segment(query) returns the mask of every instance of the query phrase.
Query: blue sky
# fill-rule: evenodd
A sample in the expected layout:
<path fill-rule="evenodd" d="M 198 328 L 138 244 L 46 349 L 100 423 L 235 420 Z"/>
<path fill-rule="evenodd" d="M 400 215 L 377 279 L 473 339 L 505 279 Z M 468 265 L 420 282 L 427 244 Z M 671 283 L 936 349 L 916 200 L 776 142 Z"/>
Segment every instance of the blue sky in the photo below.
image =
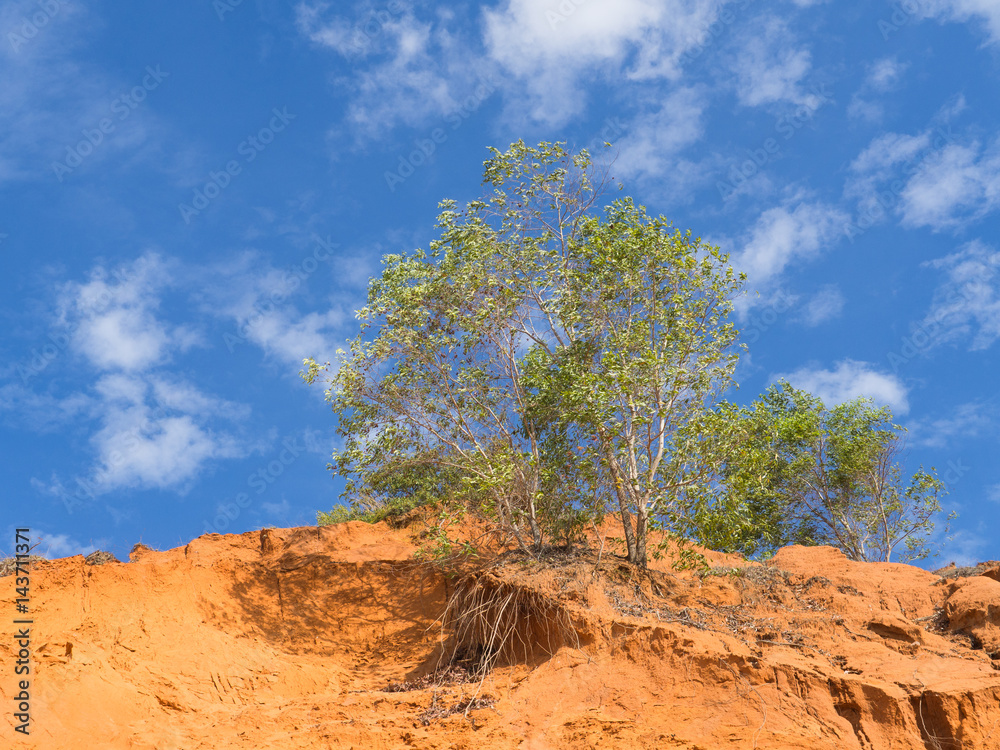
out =
<path fill-rule="evenodd" d="M 614 157 L 613 172 L 638 201 L 725 249 L 749 277 L 750 295 L 739 304 L 739 322 L 751 350 L 740 366 L 738 401 L 752 400 L 780 375 L 832 403 L 863 394 L 889 405 L 908 432 L 907 466 L 934 465 L 948 484 L 947 508 L 961 514 L 938 564 L 1000 558 L 1000 468 L 995 460 L 1000 416 L 996 375 L 1000 314 L 1000 7 L 996 0 L 906 0 L 902 3 L 738 0 L 508 0 L 487 4 L 277 2 L 270 0 L 207 0 L 144 4 L 50 0 L 7 0 L 0 9 L 0 433 L 4 475 L 0 551 L 11 552 L 14 527 L 29 527 L 51 557 L 107 548 L 124 559 L 135 542 L 168 549 L 206 532 L 308 524 L 337 501 L 341 486 L 324 469 L 334 442 L 334 421 L 319 393 L 297 378 L 303 356 L 325 359 L 356 332 L 354 315 L 382 255 L 428 245 L 439 200 L 478 198 L 486 147 L 558 139 Z"/>

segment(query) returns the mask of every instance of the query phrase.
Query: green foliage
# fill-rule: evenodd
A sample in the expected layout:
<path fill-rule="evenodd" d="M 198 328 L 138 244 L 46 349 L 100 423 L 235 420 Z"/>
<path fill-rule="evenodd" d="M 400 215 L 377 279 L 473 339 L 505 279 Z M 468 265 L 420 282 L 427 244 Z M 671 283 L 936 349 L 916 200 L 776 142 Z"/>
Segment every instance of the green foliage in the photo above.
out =
<path fill-rule="evenodd" d="M 904 486 L 899 463 L 904 429 L 893 423 L 889 408 L 876 408 L 869 399 L 859 398 L 827 410 L 820 399 L 780 381 L 750 407 L 743 410 L 727 403 L 716 412 L 713 428 L 721 460 L 721 480 L 714 502 L 700 508 L 698 539 L 713 548 L 751 555 L 768 553 L 785 544 L 829 544 L 841 548 L 852 560 L 889 561 L 894 553 L 902 560 L 920 560 L 932 554 L 928 541 L 941 508 L 939 498 L 945 488 L 933 471 L 918 470 Z"/>
<path fill-rule="evenodd" d="M 439 238 L 424 250 L 384 257 L 382 275 L 370 282 L 367 306 L 357 313 L 363 330 L 328 381 L 327 397 L 337 417 L 342 444 L 330 468 L 347 479 L 345 498 L 352 502 L 384 502 L 416 489 L 448 508 L 470 510 L 493 523 L 499 533 L 527 552 L 538 552 L 550 541 L 569 543 L 594 519 L 615 505 L 622 521 L 630 561 L 645 567 L 648 528 L 657 523 L 673 531 L 710 488 L 711 468 L 701 459 L 702 426 L 720 394 L 730 385 L 737 357 L 736 330 L 726 319 L 742 283 L 720 251 L 624 199 L 594 213 L 601 186 L 586 150 L 572 155 L 558 143 L 527 147 L 520 140 L 503 153 L 494 149 L 484 171 L 490 194 L 459 212 L 453 200 L 440 203 Z M 307 359 L 303 379 L 313 383 L 325 369 Z"/>
<path fill-rule="evenodd" d="M 332 525 L 352 521 L 359 521 L 371 524 L 402 517 L 419 506 L 418 502 L 411 498 L 395 498 L 370 507 L 338 505 L 333 507 L 329 512 L 317 512 L 317 524 L 321 526 Z"/>
<path fill-rule="evenodd" d="M 689 544 L 685 538 L 677 535 L 671 535 L 670 540 L 674 545 L 672 551 L 674 559 L 671 565 L 672 569 L 678 571 L 693 570 L 703 576 L 709 573 L 712 569 L 706 557 L 700 552 Z"/>

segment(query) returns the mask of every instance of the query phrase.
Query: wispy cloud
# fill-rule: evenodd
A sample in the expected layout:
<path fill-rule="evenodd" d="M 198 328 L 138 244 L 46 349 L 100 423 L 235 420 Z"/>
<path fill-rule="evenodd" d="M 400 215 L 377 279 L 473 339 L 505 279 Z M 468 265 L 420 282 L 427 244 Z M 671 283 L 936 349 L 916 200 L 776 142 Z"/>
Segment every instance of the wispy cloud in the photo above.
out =
<path fill-rule="evenodd" d="M 789 200 L 783 205 L 769 209 L 763 212 L 749 231 L 749 236 L 743 247 L 732 259 L 734 267 L 747 273 L 749 285 L 753 288 L 767 289 L 790 265 L 817 257 L 838 238 L 847 217 L 840 209 L 820 202 Z"/>
<path fill-rule="evenodd" d="M 61 397 L 48 393 L 37 393 L 19 383 L 8 383 L 0 386 L 0 414 L 4 415 L 6 421 L 15 423 L 19 426 L 43 433 L 65 428 L 68 423 L 77 418 L 86 418 L 93 415 L 97 407 L 97 403 L 93 397 L 84 393 L 73 393 Z"/>
<path fill-rule="evenodd" d="M 905 226 L 928 226 L 933 229 L 958 228 L 981 218 L 1000 205 L 998 190 L 1000 182 L 991 172 L 998 158 L 996 144 L 985 152 L 977 143 L 961 144 L 959 135 L 952 131 L 951 121 L 967 107 L 964 97 L 957 96 L 937 112 L 931 125 L 913 134 L 887 132 L 873 139 L 851 163 L 844 189 L 844 197 L 857 202 L 858 212 L 854 235 L 872 225 L 896 217 Z"/>
<path fill-rule="evenodd" d="M 806 48 L 799 46 L 785 23 L 773 17 L 760 22 L 754 32 L 744 34 L 742 47 L 734 59 L 732 69 L 738 80 L 736 89 L 738 98 L 742 104 L 753 107 L 770 104 L 790 104 L 816 110 L 823 102 L 822 98 L 804 87 L 803 82 L 812 69 L 811 54 Z"/>
<path fill-rule="evenodd" d="M 957 405 L 949 415 L 941 417 L 927 417 L 909 422 L 907 426 L 910 440 L 916 445 L 926 447 L 945 448 L 963 440 L 978 439 L 994 434 L 997 426 L 998 409 L 995 402 L 981 400 Z"/>
<path fill-rule="evenodd" d="M 845 301 L 842 293 L 837 285 L 831 284 L 823 287 L 804 305 L 801 316 L 802 322 L 809 326 L 815 326 L 839 316 L 842 312 Z"/>
<path fill-rule="evenodd" d="M 161 363 L 174 352 L 182 352 L 202 341 L 198 332 L 185 326 L 171 325 L 156 315 L 161 293 L 172 281 L 171 265 L 154 253 L 146 253 L 133 263 L 117 269 L 113 278 L 104 266 L 96 266 L 85 283 L 69 282 L 61 288 L 59 303 L 59 320 L 61 329 L 70 336 L 73 348 L 86 357 L 94 367 L 104 370 L 143 370 Z"/>
<path fill-rule="evenodd" d="M 152 58 L 138 65 L 134 70 L 112 74 L 86 61 L 80 53 L 101 23 L 84 4 L 71 0 L 10 0 L 0 6 L 0 98 L 0 183 L 15 180 L 65 180 L 82 165 L 99 162 L 117 154 L 129 154 L 132 162 L 160 156 L 154 149 L 144 152 L 139 147 L 165 135 L 167 128 L 142 101 L 169 76 Z"/>
<path fill-rule="evenodd" d="M 895 57 L 886 57 L 877 60 L 869 66 L 864 82 L 858 91 L 853 95 L 847 111 L 850 117 L 876 122 L 882 120 L 884 107 L 883 102 L 885 94 L 896 89 L 909 65 Z"/>
<path fill-rule="evenodd" d="M 312 356 L 321 361 L 335 361 L 335 351 L 343 345 L 342 327 L 351 319 L 349 304 L 332 305 L 324 311 L 301 312 L 295 302 L 294 293 L 304 286 L 302 272 L 277 268 L 256 252 L 248 251 L 233 260 L 217 264 L 205 272 L 208 278 L 217 279 L 218 283 L 207 284 L 197 293 L 204 311 L 227 322 L 231 328 L 223 334 L 221 343 L 231 352 L 246 343 L 257 346 L 296 373 L 304 356 Z M 328 274 L 345 262 L 344 277 L 347 282 L 359 280 L 358 268 L 368 268 L 357 258 L 336 259 L 326 256 L 332 267 L 326 270 Z"/>
<path fill-rule="evenodd" d="M 615 144 L 619 151 L 614 170 L 624 176 L 647 176 L 661 178 L 669 172 L 674 183 L 671 187 L 676 192 L 682 192 L 688 185 L 688 180 L 682 180 L 683 184 L 677 184 L 678 178 L 683 176 L 683 171 L 678 168 L 678 155 L 687 147 L 699 141 L 704 135 L 703 116 L 707 107 L 707 93 L 699 88 L 678 88 L 650 110 L 636 116 L 628 125 L 624 134 Z"/>
<path fill-rule="evenodd" d="M 993 0 L 924 0 L 916 5 L 916 11 L 925 17 L 934 17 L 944 21 L 968 22 L 973 21 L 984 24 L 992 42 L 1000 42 L 1000 6 Z"/>
<path fill-rule="evenodd" d="M 355 65 L 349 74 L 339 76 L 335 82 L 338 87 L 352 92 L 344 124 L 359 144 L 381 137 L 397 125 L 418 126 L 432 119 L 442 120 L 462 107 L 462 102 L 493 70 L 480 51 L 469 47 L 455 27 L 454 13 L 443 11 L 419 18 L 413 9 L 400 3 L 391 3 L 393 10 L 357 12 L 349 18 L 333 10 L 325 3 L 303 2 L 295 6 L 299 30 L 313 42 L 336 52 Z"/>
<path fill-rule="evenodd" d="M 942 258 L 923 264 L 924 266 L 941 272 L 945 278 L 935 291 L 932 305 L 925 318 L 925 327 L 934 326 L 935 331 L 942 331 L 934 338 L 941 342 L 972 338 L 969 347 L 973 350 L 986 350 L 1000 337 L 1000 252 L 977 240 L 969 243 L 960 250 Z"/>
<path fill-rule="evenodd" d="M 35 537 L 40 541 L 34 552 L 48 559 L 53 559 L 81 555 L 87 555 L 99 549 L 101 544 L 105 544 L 105 540 L 99 540 L 95 543 L 84 544 L 66 534 L 50 534 L 41 530 L 33 529 Z"/>
<path fill-rule="evenodd" d="M 903 225 L 909 227 L 929 227 L 936 230 L 965 227 L 1000 208 L 1000 137 L 996 137 L 987 147 L 975 142 L 966 145 L 952 144 L 928 157 L 922 164 L 920 169 L 908 182 L 902 194 L 901 212 Z"/>
<path fill-rule="evenodd" d="M 298 29 L 309 41 L 338 53 L 354 67 L 350 74 L 337 77 L 337 85 L 353 92 L 344 124 L 362 141 L 379 136 L 398 125 L 416 126 L 451 115 L 486 79 L 503 92 L 507 117 L 522 125 L 559 126 L 586 109 L 588 101 L 584 83 L 597 77 L 637 84 L 653 81 L 679 82 L 682 72 L 682 55 L 703 43 L 726 0 L 588 0 L 584 2 L 505 0 L 495 7 L 484 7 L 477 18 L 458 8 L 436 12 L 392 2 L 381 12 L 362 7 L 348 15 L 324 3 L 309 0 L 296 5 Z"/>
<path fill-rule="evenodd" d="M 794 387 L 807 391 L 819 397 L 828 408 L 862 396 L 870 398 L 879 406 L 888 405 L 897 416 L 909 412 L 908 389 L 897 376 L 879 372 L 868 363 L 845 359 L 830 369 L 808 366 L 789 373 L 774 374 L 770 381 L 786 380 Z"/>

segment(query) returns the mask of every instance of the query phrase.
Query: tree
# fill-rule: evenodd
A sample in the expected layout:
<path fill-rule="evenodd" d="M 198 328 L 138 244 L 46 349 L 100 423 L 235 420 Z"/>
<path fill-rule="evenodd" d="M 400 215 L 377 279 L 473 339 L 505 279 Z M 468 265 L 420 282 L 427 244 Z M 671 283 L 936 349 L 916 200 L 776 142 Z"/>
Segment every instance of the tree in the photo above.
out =
<path fill-rule="evenodd" d="M 728 458 L 722 466 L 721 507 L 738 522 L 729 526 L 716 515 L 716 536 L 727 538 L 739 551 L 766 552 L 788 543 L 835 545 L 851 559 L 861 561 L 890 561 L 894 553 L 902 560 L 920 560 L 932 554 L 927 540 L 933 530 L 944 486 L 932 471 L 917 470 L 904 488 L 900 465 L 905 429 L 893 423 L 889 407 L 876 408 L 870 399 L 858 398 L 827 410 L 821 400 L 782 381 L 772 386 L 747 410 L 728 405 L 715 428 L 725 431 Z"/>
<path fill-rule="evenodd" d="M 328 395 L 344 442 L 331 467 L 346 478 L 348 499 L 379 492 L 375 477 L 428 466 L 454 473 L 461 496 L 523 550 L 536 552 L 552 537 L 570 539 L 583 522 L 615 503 L 622 521 L 630 562 L 645 567 L 648 528 L 657 517 L 669 525 L 686 494 L 695 496 L 708 482 L 709 469 L 696 461 L 697 425 L 730 382 L 736 361 L 735 328 L 725 321 L 741 283 L 722 253 L 625 199 L 613 202 L 600 217 L 592 211 L 606 181 L 594 168 L 586 151 L 571 155 L 560 143 L 527 147 L 519 140 L 505 154 L 493 149 L 484 174 L 492 193 L 458 212 L 453 201 L 443 201 L 438 221 L 442 236 L 425 251 L 385 257 L 382 275 L 370 283 L 367 306 L 358 313 L 363 332 L 373 328 L 374 337 L 356 339 L 329 381 Z M 306 359 L 305 379 L 312 383 L 324 368 Z"/>
<path fill-rule="evenodd" d="M 595 461 L 606 473 L 622 522 L 630 562 L 646 567 L 648 533 L 652 522 L 682 533 L 689 527 L 686 515 L 705 491 L 712 477 L 712 467 L 702 459 L 703 422 L 717 399 L 730 386 L 739 351 L 735 344 L 737 332 L 727 318 L 744 279 L 736 276 L 721 251 L 673 228 L 664 218 L 651 219 L 628 199 L 612 203 L 603 219 L 590 219 L 582 225 L 580 241 L 570 246 L 568 283 L 560 316 L 575 333 L 574 343 L 555 364 L 565 376 L 565 385 L 559 389 L 562 423 L 578 425 L 585 433 Z"/>

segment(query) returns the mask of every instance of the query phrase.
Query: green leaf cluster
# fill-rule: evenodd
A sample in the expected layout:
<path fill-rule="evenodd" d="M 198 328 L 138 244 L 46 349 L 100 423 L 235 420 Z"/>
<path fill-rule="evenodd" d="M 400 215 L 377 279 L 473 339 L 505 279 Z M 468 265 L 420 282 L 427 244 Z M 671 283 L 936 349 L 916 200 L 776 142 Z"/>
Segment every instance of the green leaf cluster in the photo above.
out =
<path fill-rule="evenodd" d="M 945 487 L 932 470 L 920 469 L 904 483 L 899 462 L 905 429 L 894 423 L 889 407 L 877 408 L 870 399 L 858 398 L 828 409 L 820 399 L 780 380 L 748 408 L 725 404 L 716 413 L 713 431 L 718 437 L 720 476 L 714 503 L 703 507 L 698 530 L 701 541 L 715 548 L 750 555 L 765 555 L 786 544 L 827 544 L 839 547 L 854 561 L 920 560 L 933 554 L 929 543 Z"/>

